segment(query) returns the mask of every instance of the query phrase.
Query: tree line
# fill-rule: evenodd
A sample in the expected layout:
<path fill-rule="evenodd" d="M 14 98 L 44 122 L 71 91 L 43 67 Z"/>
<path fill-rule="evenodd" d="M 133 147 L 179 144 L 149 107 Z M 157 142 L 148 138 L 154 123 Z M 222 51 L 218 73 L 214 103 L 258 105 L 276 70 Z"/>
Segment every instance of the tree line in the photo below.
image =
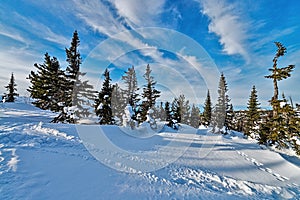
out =
<path fill-rule="evenodd" d="M 139 87 L 134 66 L 130 67 L 122 77 L 123 89 L 117 84 L 113 84 L 108 68 L 103 74 L 104 80 L 100 91 L 95 91 L 93 87 L 84 77 L 86 73 L 79 71 L 82 60 L 79 50 L 80 40 L 76 30 L 73 35 L 70 47 L 65 49 L 68 66 L 63 71 L 56 57 L 52 57 L 45 52 L 43 64 L 34 64 L 36 70 L 31 72 L 27 78 L 30 82 L 30 87 L 26 90 L 29 92 L 35 106 L 45 110 L 50 110 L 59 114 L 51 121 L 57 123 L 79 123 L 81 119 L 88 118 L 95 114 L 98 118 L 98 124 L 118 125 L 127 126 L 133 129 L 143 123 L 149 123 L 152 128 L 156 128 L 157 120 L 164 121 L 167 126 L 177 129 L 184 123 L 197 128 L 201 125 L 211 127 L 212 132 L 226 134 L 231 130 L 242 131 L 246 137 L 256 138 L 261 144 L 274 145 L 279 148 L 292 148 L 300 155 L 300 121 L 299 114 L 293 106 L 292 102 L 287 100 L 284 95 L 279 99 L 278 82 L 290 77 L 295 66 L 291 65 L 281 68 L 277 66 L 278 59 L 286 54 L 286 49 L 281 43 L 275 42 L 277 51 L 273 59 L 273 67 L 268 70 L 272 73 L 264 77 L 273 80 L 274 94 L 270 101 L 272 111 L 266 113 L 260 109 L 256 87 L 252 87 L 246 111 L 237 113 L 234 109 L 228 94 L 228 87 L 223 72 L 219 78 L 218 98 L 216 103 L 213 107 L 210 96 L 210 90 L 207 94 L 202 113 L 197 105 L 191 105 L 182 93 L 170 102 L 158 102 L 161 92 L 156 87 L 157 83 L 152 75 L 151 66 L 147 64 L 143 77 L 146 83 L 142 88 Z M 15 80 L 12 73 L 9 84 L 5 87 L 8 92 L 3 95 L 3 102 L 14 102 L 17 92 Z"/>

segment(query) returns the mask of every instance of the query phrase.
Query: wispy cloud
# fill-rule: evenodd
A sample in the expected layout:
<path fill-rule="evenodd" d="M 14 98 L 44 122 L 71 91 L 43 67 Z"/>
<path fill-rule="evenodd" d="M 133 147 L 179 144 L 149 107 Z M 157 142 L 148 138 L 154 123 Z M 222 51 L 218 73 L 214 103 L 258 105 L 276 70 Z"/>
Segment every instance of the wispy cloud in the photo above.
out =
<path fill-rule="evenodd" d="M 247 23 L 244 23 L 242 17 L 239 15 L 240 13 L 236 7 L 236 4 L 230 4 L 225 1 L 227 0 L 198 0 L 201 4 L 202 8 L 201 12 L 208 17 L 210 21 L 208 26 L 209 32 L 214 33 L 219 37 L 219 43 L 223 46 L 223 50 L 226 54 L 231 55 L 238 54 L 244 57 L 244 59 L 248 61 L 248 53 L 246 49 L 245 43 L 248 38 L 247 33 L 249 29 Z"/>
<path fill-rule="evenodd" d="M 120 0 L 111 0 L 111 1 L 114 5 L 118 11 L 119 16 L 123 16 L 127 23 L 134 27 L 151 26 L 157 26 L 160 20 L 159 16 L 164 10 L 164 5 L 166 0 L 153 0 L 149 1 L 133 0 L 126 0 L 128 1 Z"/>

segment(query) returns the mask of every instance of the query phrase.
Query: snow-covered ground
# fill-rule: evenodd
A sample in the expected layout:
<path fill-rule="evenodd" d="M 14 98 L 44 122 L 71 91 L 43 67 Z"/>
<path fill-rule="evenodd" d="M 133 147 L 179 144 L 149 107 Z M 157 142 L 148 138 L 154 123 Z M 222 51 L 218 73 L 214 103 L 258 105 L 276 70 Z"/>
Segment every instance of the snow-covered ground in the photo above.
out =
<path fill-rule="evenodd" d="M 232 136 L 223 136 L 208 133 L 206 129 L 193 129 L 185 125 L 177 132 L 163 127 L 159 133 L 151 133 L 142 136 L 140 131 L 133 132 L 114 126 L 101 126 L 102 137 L 111 143 L 98 143 L 104 145 L 98 148 L 88 143 L 88 139 L 94 139 L 97 145 L 97 137 L 93 130 L 99 129 L 99 126 L 55 124 L 49 123 L 55 115 L 50 112 L 40 110 L 27 103 L 0 103 L 0 199 L 102 199 L 300 199 L 300 160 L 295 157 L 268 150 L 259 146 L 253 141 L 243 139 L 240 135 Z M 87 130 L 84 136 L 80 130 Z"/>

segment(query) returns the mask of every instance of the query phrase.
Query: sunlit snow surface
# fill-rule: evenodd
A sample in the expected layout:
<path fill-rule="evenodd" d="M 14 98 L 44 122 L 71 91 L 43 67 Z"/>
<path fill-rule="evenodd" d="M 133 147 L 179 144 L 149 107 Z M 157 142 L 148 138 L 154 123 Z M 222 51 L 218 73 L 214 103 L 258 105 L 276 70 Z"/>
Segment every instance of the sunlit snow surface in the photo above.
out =
<path fill-rule="evenodd" d="M 162 155 L 169 158 L 174 156 L 173 162 L 163 168 L 153 171 L 144 172 L 140 170 L 128 167 L 127 163 L 117 162 L 115 158 L 123 156 L 115 152 L 107 152 L 105 162 L 101 162 L 94 158 L 86 148 L 78 135 L 75 125 L 49 123 L 55 115 L 48 111 L 43 111 L 25 103 L 0 103 L 0 199 L 106 199 L 300 199 L 300 162 L 298 158 L 282 154 L 262 148 L 253 141 L 244 139 L 238 134 L 234 136 L 224 136 L 207 133 L 206 129 L 193 130 L 185 125 L 177 132 L 164 128 L 158 133 L 150 137 L 133 137 L 134 134 L 127 134 L 116 126 L 103 126 L 104 133 L 112 143 L 122 149 L 133 154 L 125 159 L 138 163 L 143 163 L 134 153 L 154 152 L 165 146 L 168 151 L 164 151 Z M 175 152 L 182 151 L 180 143 L 185 152 L 177 160 Z M 153 165 L 160 162 L 161 156 L 156 159 L 152 157 L 151 161 Z M 170 141 L 176 141 L 176 146 L 168 145 Z"/>

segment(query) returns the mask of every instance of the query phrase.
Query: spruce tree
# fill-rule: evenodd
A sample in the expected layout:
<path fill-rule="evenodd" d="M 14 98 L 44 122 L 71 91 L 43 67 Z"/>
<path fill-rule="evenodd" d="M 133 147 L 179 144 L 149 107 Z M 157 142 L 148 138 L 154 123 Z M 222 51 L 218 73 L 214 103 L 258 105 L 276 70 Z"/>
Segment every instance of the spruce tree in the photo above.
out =
<path fill-rule="evenodd" d="M 259 138 L 259 143 L 274 145 L 278 148 L 288 148 L 290 145 L 297 152 L 299 153 L 299 142 L 300 134 L 299 136 L 300 126 L 300 122 L 298 117 L 291 105 L 287 101 L 283 95 L 283 99 L 278 99 L 278 92 L 279 90 L 278 85 L 278 81 L 284 80 L 291 76 L 291 72 L 292 72 L 295 66 L 294 65 L 290 65 L 286 67 L 280 68 L 277 67 L 277 63 L 278 59 L 286 53 L 286 49 L 280 42 L 274 42 L 277 47 L 277 51 L 273 59 L 273 68 L 269 69 L 272 73 L 271 75 L 265 76 L 265 78 L 273 79 L 274 93 L 273 97 L 270 101 L 273 109 L 272 114 L 269 118 L 265 124 L 261 124 Z"/>
<path fill-rule="evenodd" d="M 17 83 L 16 85 L 14 75 L 12 72 L 9 84 L 6 86 L 5 87 L 8 93 L 6 94 L 5 92 L 4 97 L 6 102 L 13 102 L 15 101 L 15 97 L 20 95 L 17 92 L 17 87 L 16 89 Z"/>
<path fill-rule="evenodd" d="M 83 80 L 86 73 L 80 72 L 80 66 L 82 62 L 82 59 L 78 49 L 80 42 L 77 30 L 75 30 L 72 37 L 71 46 L 65 49 L 66 53 L 66 60 L 68 64 L 65 75 L 66 79 L 66 84 L 65 82 L 66 87 L 64 91 L 64 108 L 61 112 L 58 117 L 57 117 L 52 121 L 57 122 L 61 122 L 76 123 L 82 118 L 90 116 L 92 113 L 90 112 L 91 108 L 91 103 L 95 98 L 95 91 L 93 90 L 93 86 L 88 83 L 88 80 Z"/>
<path fill-rule="evenodd" d="M 141 106 L 141 121 L 145 121 L 146 119 L 147 112 L 154 106 L 157 98 L 160 97 L 160 91 L 159 91 L 155 88 L 156 82 L 155 80 L 154 82 L 154 78 L 151 74 L 152 70 L 150 69 L 150 65 L 148 64 L 146 68 L 146 71 L 144 75 L 142 76 L 144 77 L 146 81 L 146 85 L 143 87 L 143 91 L 142 96 L 144 99 Z"/>
<path fill-rule="evenodd" d="M 32 103 L 38 107 L 45 110 L 49 109 L 49 110 L 57 112 L 61 109 L 61 102 L 64 102 L 64 89 L 65 83 L 64 72 L 60 68 L 59 61 L 55 57 L 51 58 L 48 53 L 45 53 L 44 62 L 43 64 L 39 64 L 35 63 L 34 65 L 37 70 L 36 72 L 32 71 L 29 75 L 28 80 L 29 78 L 31 84 L 27 91 L 29 91 L 31 97 L 36 100 Z"/>
<path fill-rule="evenodd" d="M 113 89 L 111 85 L 111 80 L 109 72 L 107 68 L 103 74 L 105 78 L 103 83 L 101 91 L 98 94 L 98 98 L 95 99 L 95 105 L 94 103 L 96 115 L 99 117 L 99 123 L 102 124 L 113 124 L 114 122 L 114 120 L 112 114 L 111 101 L 112 95 L 112 91 Z"/>
<path fill-rule="evenodd" d="M 255 86 L 253 86 L 252 89 L 248 103 L 246 118 L 244 122 L 244 133 L 246 136 L 250 136 L 253 138 L 257 138 L 259 122 L 260 118 L 260 110 L 259 112 L 260 106 L 259 108 L 260 102 L 259 104 L 257 97 L 258 99 L 257 92 Z"/>
<path fill-rule="evenodd" d="M 116 125 L 121 125 L 122 123 L 122 119 L 124 114 L 124 110 L 126 106 L 125 102 L 126 102 L 123 91 L 121 89 L 118 84 L 114 84 L 112 87 L 112 91 L 111 104 L 112 114 Z"/>
<path fill-rule="evenodd" d="M 186 100 L 185 96 L 182 94 L 181 94 L 178 99 L 178 105 L 180 108 L 181 119 L 180 123 L 186 124 L 188 125 L 190 124 L 190 120 L 191 116 L 190 115 L 190 111 L 189 100 Z"/>
<path fill-rule="evenodd" d="M 182 115 L 182 110 L 181 110 L 182 108 L 179 103 L 179 100 L 176 98 L 174 98 L 174 99 L 171 106 L 171 115 L 172 113 L 171 127 L 174 129 L 178 129 L 179 127 L 179 123 L 181 123 L 182 117 L 181 119 Z"/>
<path fill-rule="evenodd" d="M 167 126 L 168 126 L 172 127 L 173 123 L 172 122 L 172 115 L 171 113 L 172 111 L 170 107 L 170 103 L 167 101 L 165 104 L 165 109 L 164 107 L 165 113 L 165 120 L 167 124 Z"/>
<path fill-rule="evenodd" d="M 128 69 L 122 77 L 122 81 L 123 80 L 125 85 L 125 89 L 123 90 L 124 96 L 126 103 L 132 106 L 132 108 L 136 108 L 137 104 L 137 103 L 140 99 L 138 97 L 138 93 L 137 93 L 139 89 L 138 86 L 136 74 L 134 67 L 133 65 L 130 69 L 129 67 Z"/>
<path fill-rule="evenodd" d="M 193 104 L 192 106 L 191 113 L 190 125 L 195 128 L 198 128 L 200 123 L 200 109 Z"/>
<path fill-rule="evenodd" d="M 268 70 L 271 72 L 271 75 L 265 76 L 265 78 L 271 79 L 273 80 L 274 92 L 273 96 L 271 100 L 271 104 L 273 108 L 273 115 L 275 118 L 277 114 L 276 112 L 278 108 L 275 107 L 278 105 L 278 96 L 279 92 L 278 85 L 278 81 L 280 81 L 286 79 L 291 76 L 291 73 L 295 67 L 295 65 L 290 65 L 286 67 L 280 68 L 277 67 L 277 63 L 279 58 L 283 56 L 286 52 L 286 48 L 279 42 L 275 42 L 275 44 L 277 47 L 277 51 L 273 59 L 273 67 Z"/>
<path fill-rule="evenodd" d="M 203 118 L 203 122 L 205 126 L 209 126 L 211 122 L 212 112 L 212 105 L 209 91 L 208 89 L 207 95 L 204 106 Z"/>
<path fill-rule="evenodd" d="M 226 125 L 225 122 L 227 114 L 227 112 L 229 108 L 229 104 L 230 100 L 227 94 L 228 90 L 227 85 L 224 74 L 222 73 L 220 77 L 218 92 L 218 98 L 217 103 L 214 110 L 213 117 L 213 130 L 214 132 L 218 132 L 220 133 L 222 128 Z"/>

